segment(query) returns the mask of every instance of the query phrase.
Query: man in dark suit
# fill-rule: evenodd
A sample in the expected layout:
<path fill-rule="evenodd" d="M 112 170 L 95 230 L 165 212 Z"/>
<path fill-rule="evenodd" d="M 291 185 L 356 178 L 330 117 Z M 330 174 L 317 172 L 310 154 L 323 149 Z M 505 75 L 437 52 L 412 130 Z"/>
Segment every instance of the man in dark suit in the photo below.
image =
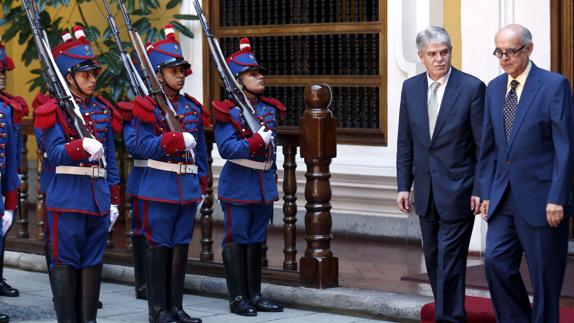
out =
<path fill-rule="evenodd" d="M 563 76 L 539 68 L 528 59 L 533 49 L 531 33 L 521 25 L 509 25 L 498 31 L 495 40 L 496 48 L 494 53 L 505 73 L 490 82 L 487 89 L 479 169 L 480 179 L 480 196 L 484 200 L 481 209 L 483 216 L 489 223 L 486 242 L 485 269 L 498 322 L 540 322 L 550 323 L 559 321 L 559 297 L 565 270 L 568 240 L 568 220 L 565 216 L 565 208 L 571 204 L 572 148 L 573 140 L 572 95 L 568 82 Z M 532 309 L 519 270 L 523 253 L 525 253 L 534 292 L 534 304 Z"/>
<path fill-rule="evenodd" d="M 463 322 L 467 319 L 464 307 L 466 258 L 474 221 L 474 214 L 478 213 L 480 205 L 475 178 L 475 166 L 477 162 L 482 123 L 485 85 L 478 79 L 451 67 L 452 50 L 449 34 L 441 27 L 428 27 L 417 35 L 418 56 L 427 71 L 404 81 L 400 109 L 397 155 L 398 206 L 401 211 L 407 213 L 411 212 L 410 191 L 414 180 L 415 204 L 416 212 L 419 216 L 426 267 L 435 299 L 437 322 Z"/>

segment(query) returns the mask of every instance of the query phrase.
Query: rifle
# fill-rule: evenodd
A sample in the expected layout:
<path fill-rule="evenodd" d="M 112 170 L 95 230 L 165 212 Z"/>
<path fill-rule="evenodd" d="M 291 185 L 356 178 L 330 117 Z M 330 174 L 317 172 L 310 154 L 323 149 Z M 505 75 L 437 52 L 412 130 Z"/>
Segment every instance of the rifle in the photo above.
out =
<path fill-rule="evenodd" d="M 114 19 L 109 6 L 108 0 L 103 0 L 104 5 L 107 13 L 107 20 L 111 31 L 117 46 L 120 53 L 120 58 L 126 72 L 128 76 L 129 82 L 134 95 L 139 96 L 145 96 L 149 95 L 148 89 L 134 66 L 132 61 L 126 51 L 124 50 L 122 42 Z"/>
<path fill-rule="evenodd" d="M 43 76 L 48 86 L 51 95 L 57 100 L 58 104 L 63 110 L 71 121 L 73 126 L 80 138 L 90 138 L 95 139 L 93 135 L 89 133 L 87 129 L 79 107 L 73 98 L 70 90 L 64 78 L 57 67 L 53 56 L 51 50 L 45 30 L 41 27 L 39 12 L 33 0 L 23 0 L 22 3 L 31 27 L 35 44 L 39 53 L 41 64 L 43 67 Z M 106 167 L 105 157 L 101 157 L 102 167 Z"/>
<path fill-rule="evenodd" d="M 122 0 L 118 0 L 118 5 L 120 9 L 127 28 L 131 44 L 135 51 L 139 65 L 150 93 L 153 97 L 164 114 L 168 126 L 171 131 L 180 132 L 184 131 L 181 125 L 177 120 L 175 111 L 157 78 L 148 56 L 144 45 L 138 32 L 134 28 Z"/>
<path fill-rule="evenodd" d="M 206 20 L 204 13 L 198 0 L 194 0 L 194 6 L 203 30 L 206 36 L 210 51 L 211 56 L 215 66 L 222 80 L 227 97 L 236 102 L 241 110 L 243 118 L 254 135 L 263 126 L 258 119 L 255 111 L 242 89 L 231 72 L 222 53 L 218 40 L 214 36 Z"/>

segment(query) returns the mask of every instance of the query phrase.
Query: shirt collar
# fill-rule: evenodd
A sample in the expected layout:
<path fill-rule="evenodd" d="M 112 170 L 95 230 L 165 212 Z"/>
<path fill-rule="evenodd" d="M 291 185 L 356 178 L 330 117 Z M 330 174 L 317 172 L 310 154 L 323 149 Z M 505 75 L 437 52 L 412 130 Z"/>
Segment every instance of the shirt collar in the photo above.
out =
<path fill-rule="evenodd" d="M 507 88 L 509 88 L 512 81 L 512 80 L 516 80 L 520 83 L 518 84 L 524 86 L 525 83 L 531 69 L 532 65 L 531 61 L 529 61 L 527 66 L 525 70 L 519 75 L 515 78 L 510 77 L 510 74 L 508 77 L 507 84 Z"/>
<path fill-rule="evenodd" d="M 426 72 L 427 80 L 427 86 L 429 90 L 433 82 L 439 82 L 441 86 L 445 86 L 447 83 L 452 70 L 452 67 L 450 67 L 447 73 L 436 81 L 431 79 L 427 71 L 427 74 Z"/>

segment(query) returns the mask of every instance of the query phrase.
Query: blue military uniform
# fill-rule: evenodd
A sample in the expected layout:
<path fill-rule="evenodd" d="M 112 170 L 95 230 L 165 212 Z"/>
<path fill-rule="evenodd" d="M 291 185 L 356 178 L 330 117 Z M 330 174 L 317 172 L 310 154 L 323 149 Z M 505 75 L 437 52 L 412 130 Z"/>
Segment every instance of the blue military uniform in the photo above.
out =
<path fill-rule="evenodd" d="M 104 158 L 107 165 L 105 169 L 100 161 L 89 161 L 90 154 L 83 149 L 84 139 L 80 138 L 71 121 L 54 99 L 50 100 L 35 110 L 34 127 L 41 130 L 41 142 L 46 154 L 47 162 L 55 168 L 55 172 L 46 189 L 46 198 L 45 207 L 48 212 L 49 229 L 52 243 L 52 274 L 54 282 L 54 298 L 56 311 L 59 321 L 75 320 L 95 321 L 96 316 L 103 258 L 110 221 L 110 206 L 119 204 L 119 175 L 115 157 L 113 129 L 119 130 L 122 122 L 109 102 L 100 97 L 79 98 L 74 95 L 87 129 L 93 137 L 101 143 L 105 150 Z M 81 28 L 74 27 L 76 40 L 72 40 L 69 34 L 64 35 L 65 42 L 55 47 L 52 52 L 58 68 L 63 76 L 82 71 L 99 70 L 90 42 L 86 40 Z"/>
<path fill-rule="evenodd" d="M 13 131 L 11 133 L 14 137 L 16 157 L 16 161 L 18 172 L 20 174 L 20 154 L 22 147 L 22 141 L 21 124 L 22 118 L 28 114 L 28 107 L 26 102 L 21 96 L 14 96 L 2 90 L 0 93 L 0 101 L 4 102 L 11 110 L 12 114 L 12 127 Z M 3 277 L 4 253 L 4 243 L 0 247 L 0 296 L 4 296 L 15 297 L 19 296 L 19 291 L 6 283 Z M 8 71 L 14 70 L 15 66 L 10 57 L 6 55 L 5 47 L 0 42 L 0 71 L 4 74 Z"/>
<path fill-rule="evenodd" d="M 157 107 L 153 99 L 138 97 L 134 103 L 134 123 L 138 155 L 147 160 L 147 166 L 143 171 L 139 184 L 138 197 L 142 202 L 144 230 L 149 247 L 146 252 L 147 291 L 150 322 L 201 322 L 200 319 L 191 318 L 182 308 L 182 299 L 186 262 L 198 205 L 207 189 L 208 168 L 204 131 L 205 111 L 198 101 L 187 95 L 178 95 L 169 99 L 175 111 L 176 116 L 184 131 L 192 135 L 196 143 L 191 153 L 187 152 L 183 133 L 169 131 L 163 112 Z M 151 63 L 157 73 L 163 73 L 163 68 L 180 66 L 184 68 L 186 76 L 191 74 L 190 64 L 184 60 L 172 26 L 168 24 L 164 30 L 166 38 L 148 46 L 147 53 Z"/>
<path fill-rule="evenodd" d="M 212 106 L 215 122 L 214 132 L 219 152 L 222 158 L 227 159 L 219 178 L 218 195 L 224 214 L 224 236 L 222 240 L 223 254 L 231 311 L 236 314 L 248 316 L 256 315 L 256 311 L 264 311 L 275 312 L 282 311 L 282 307 L 264 300 L 261 295 L 261 253 L 262 243 L 266 238 L 268 224 L 273 214 L 273 202 L 278 200 L 277 180 L 275 159 L 276 155 L 276 142 L 274 138 L 267 146 L 259 133 L 253 134 L 245 122 L 240 109 L 234 101 L 213 101 Z M 278 118 L 286 111 L 284 105 L 277 100 L 257 95 L 251 102 L 256 115 L 262 126 L 276 138 Z M 237 79 L 243 73 L 253 70 L 262 70 L 255 57 L 248 40 L 244 38 L 240 44 L 241 49 L 226 60 L 230 70 Z"/>
<path fill-rule="evenodd" d="M 6 211 L 14 211 L 17 204 L 17 190 L 20 182 L 17 171 L 18 166 L 19 154 L 17 150 L 17 141 L 15 125 L 21 118 L 22 111 L 19 100 L 9 95 L 4 92 L 0 92 L 0 175 L 1 181 L 0 190 L 5 199 L 0 199 L 0 215 L 4 215 Z M 6 55 L 5 47 L 0 42 L 0 73 L 5 75 L 6 71 L 14 70 L 14 64 L 10 57 Z M 18 291 L 13 289 L 1 279 L 0 286 L 6 293 L 1 293 L 6 296 L 18 296 Z M 2 253 L 1 265 L 3 269 L 4 236 L 0 237 L 0 249 Z M 9 322 L 9 317 L 4 314 L 0 314 L 0 323 L 5 322 Z M 0 221 L 0 236 L 3 232 L 2 227 L 2 221 Z"/>

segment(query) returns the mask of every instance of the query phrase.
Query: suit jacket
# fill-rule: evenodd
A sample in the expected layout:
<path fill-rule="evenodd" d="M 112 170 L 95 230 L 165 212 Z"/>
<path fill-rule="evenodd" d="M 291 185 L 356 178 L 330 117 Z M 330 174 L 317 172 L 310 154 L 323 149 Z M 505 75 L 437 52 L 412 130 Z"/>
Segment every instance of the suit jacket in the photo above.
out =
<path fill-rule="evenodd" d="M 541 69 L 534 64 L 527 78 L 519 101 L 509 145 L 505 142 L 503 110 L 507 88 L 508 76 L 504 73 L 490 82 L 487 89 L 481 153 L 479 166 L 480 176 L 481 198 L 490 201 L 488 216 L 494 214 L 508 185 L 512 186 L 512 195 L 519 214 L 532 226 L 547 226 L 546 211 L 546 203 L 555 203 L 568 207 L 570 198 L 572 167 L 573 122 L 572 117 L 572 95 L 568 82 L 562 75 Z"/>
<path fill-rule="evenodd" d="M 478 194 L 478 185 L 475 181 L 475 167 L 477 162 L 483 114 L 485 85 L 477 78 L 452 68 L 441 104 L 432 139 L 429 133 L 428 108 L 427 102 L 428 86 L 426 73 L 419 74 L 405 81 L 402 88 L 399 124 L 397 156 L 397 171 L 398 191 L 410 191 L 414 180 L 415 202 L 416 213 L 421 216 L 427 216 L 431 187 L 435 204 L 441 218 L 451 220 L 472 216 L 470 209 L 470 197 Z"/>

